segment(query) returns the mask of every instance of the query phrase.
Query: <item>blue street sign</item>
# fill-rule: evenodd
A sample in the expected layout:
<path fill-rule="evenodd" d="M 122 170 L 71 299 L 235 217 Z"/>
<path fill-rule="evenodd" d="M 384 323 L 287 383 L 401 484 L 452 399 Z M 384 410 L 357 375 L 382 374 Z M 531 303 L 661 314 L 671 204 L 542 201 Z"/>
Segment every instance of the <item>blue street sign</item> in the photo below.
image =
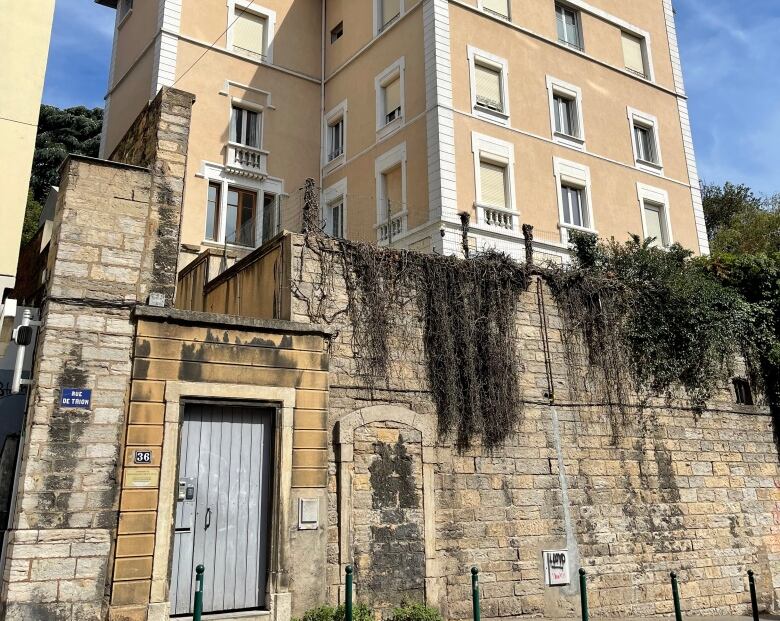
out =
<path fill-rule="evenodd" d="M 91 409 L 91 401 L 92 391 L 91 389 L 69 388 L 62 388 L 61 391 L 60 402 L 60 406 L 66 408 Z"/>

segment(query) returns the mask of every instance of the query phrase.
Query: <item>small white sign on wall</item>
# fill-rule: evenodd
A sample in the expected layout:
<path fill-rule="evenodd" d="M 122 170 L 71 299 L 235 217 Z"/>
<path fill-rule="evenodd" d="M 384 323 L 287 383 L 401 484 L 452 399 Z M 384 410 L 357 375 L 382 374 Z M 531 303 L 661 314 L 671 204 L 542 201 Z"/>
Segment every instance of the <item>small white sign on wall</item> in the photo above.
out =
<path fill-rule="evenodd" d="M 319 499 L 313 499 L 299 498 L 299 522 L 298 526 L 299 530 L 317 530 L 319 526 Z"/>
<path fill-rule="evenodd" d="M 554 551 L 543 551 L 543 555 L 545 582 L 546 586 L 565 586 L 570 584 L 570 577 L 569 554 L 568 550 L 558 550 Z"/>

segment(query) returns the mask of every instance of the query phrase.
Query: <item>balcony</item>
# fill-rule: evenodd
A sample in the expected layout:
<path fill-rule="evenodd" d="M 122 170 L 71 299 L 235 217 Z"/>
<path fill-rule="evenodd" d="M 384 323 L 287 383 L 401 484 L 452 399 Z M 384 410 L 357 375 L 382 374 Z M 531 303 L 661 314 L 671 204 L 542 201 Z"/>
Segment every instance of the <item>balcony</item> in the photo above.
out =
<path fill-rule="evenodd" d="M 513 210 L 498 207 L 494 207 L 477 204 L 478 218 L 479 222 L 489 227 L 498 228 L 510 231 L 514 231 L 517 229 L 515 221 L 517 217 L 517 213 Z"/>
<path fill-rule="evenodd" d="M 256 179 L 264 179 L 267 175 L 267 160 L 269 152 L 261 149 L 240 144 L 239 143 L 229 142 L 227 146 L 225 167 L 228 171 L 234 174 L 248 177 Z"/>
<path fill-rule="evenodd" d="M 389 220 L 379 224 L 376 226 L 377 232 L 377 239 L 380 244 L 390 244 L 393 240 L 406 231 L 407 221 L 407 212 L 404 211 L 392 216 Z"/>

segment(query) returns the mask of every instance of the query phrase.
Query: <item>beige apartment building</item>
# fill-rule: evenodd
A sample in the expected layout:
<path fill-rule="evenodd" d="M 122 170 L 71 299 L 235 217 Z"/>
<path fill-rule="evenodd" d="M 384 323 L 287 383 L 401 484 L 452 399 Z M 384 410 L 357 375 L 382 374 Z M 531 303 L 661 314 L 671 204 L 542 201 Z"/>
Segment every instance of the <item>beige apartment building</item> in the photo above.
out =
<path fill-rule="evenodd" d="M 0 56 L 3 60 L 0 74 L 6 87 L 0 90 L 0 187 L 3 191 L 3 200 L 0 210 L 2 225 L 0 232 L 0 299 L 6 289 L 14 288 L 20 243 L 35 144 L 38 120 L 48 56 L 55 0 L 37 0 L 33 2 L 20 2 L 16 0 L 0 0 L 0 13 L 2 17 L 0 44 Z"/>
<path fill-rule="evenodd" d="M 96 0 L 118 9 L 102 154 L 108 158 L 142 108 L 163 85 L 195 93 L 182 227 L 180 268 L 206 247 L 229 248 L 235 253 L 258 246 L 283 228 L 298 229 L 301 218 L 301 189 L 305 179 L 312 176 L 321 188 L 323 225 L 329 234 L 424 251 L 460 253 L 460 212 L 470 213 L 472 247 L 496 247 L 520 259 L 523 246 L 522 223 L 534 225 L 537 250 L 553 260 L 565 257 L 569 232 L 579 230 L 622 239 L 636 233 L 666 247 L 675 242 L 703 254 L 708 248 L 671 0 L 422 0 L 198 0 Z"/>

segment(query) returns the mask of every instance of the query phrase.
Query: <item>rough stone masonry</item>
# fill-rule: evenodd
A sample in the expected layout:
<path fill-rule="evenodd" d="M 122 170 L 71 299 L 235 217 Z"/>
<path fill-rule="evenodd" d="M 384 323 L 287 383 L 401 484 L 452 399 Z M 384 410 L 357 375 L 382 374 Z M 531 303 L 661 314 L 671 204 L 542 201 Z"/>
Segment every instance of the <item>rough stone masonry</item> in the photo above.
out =
<path fill-rule="evenodd" d="M 119 451 L 124 437 L 134 332 L 130 311 L 136 303 L 145 303 L 150 293 L 163 293 L 167 304 L 172 304 L 175 281 L 179 225 L 192 95 L 164 88 L 129 131 L 116 155 L 123 164 L 72 156 L 64 163 L 49 256 L 49 276 L 33 376 L 36 380 L 29 399 L 15 516 L 8 538 L 2 590 L 6 619 L 86 620 L 106 618 L 111 550 L 117 528 Z M 93 388 L 91 409 L 70 409 L 59 405 L 62 388 Z"/>

